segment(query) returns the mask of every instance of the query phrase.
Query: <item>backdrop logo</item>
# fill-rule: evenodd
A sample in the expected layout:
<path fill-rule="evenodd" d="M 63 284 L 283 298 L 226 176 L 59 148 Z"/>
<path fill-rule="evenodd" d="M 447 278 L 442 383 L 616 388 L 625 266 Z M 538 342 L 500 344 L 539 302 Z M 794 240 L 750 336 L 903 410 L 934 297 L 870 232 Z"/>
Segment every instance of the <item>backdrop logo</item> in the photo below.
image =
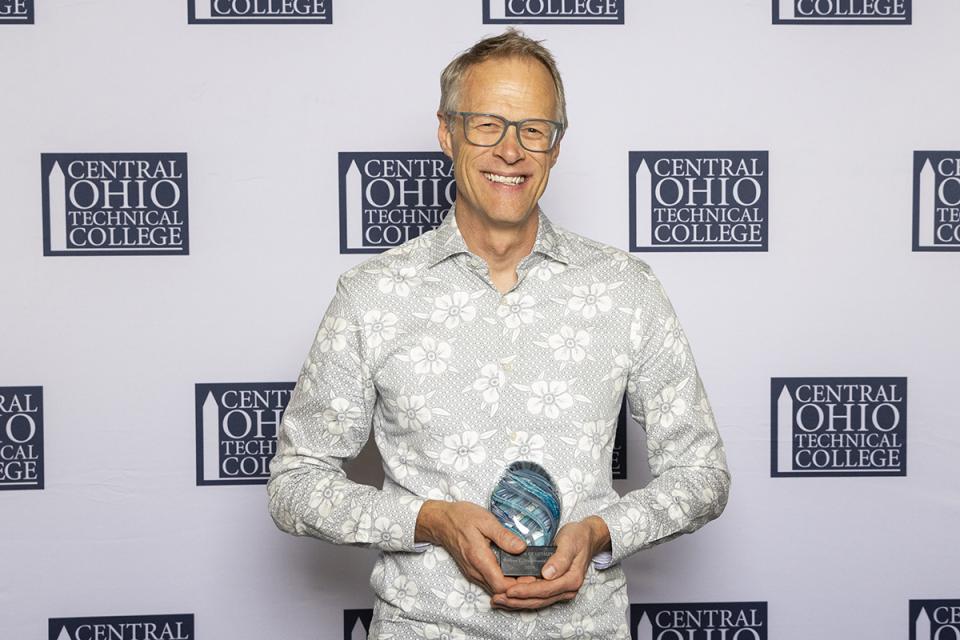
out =
<path fill-rule="evenodd" d="M 951 600 L 909 600 L 909 617 L 910 623 L 909 640 L 954 640 L 960 638 L 960 600 L 955 599 Z"/>
<path fill-rule="evenodd" d="M 373 612 L 373 609 L 345 609 L 343 616 L 343 640 L 367 640 Z"/>
<path fill-rule="evenodd" d="M 332 0 L 188 0 L 188 24 L 236 24 L 245 23 L 278 24 L 332 24 Z"/>
<path fill-rule="evenodd" d="M 48 640 L 194 640 L 194 614 L 175 614 L 169 615 L 121 616 L 68 618 L 51 618 L 48 622 Z"/>
<path fill-rule="evenodd" d="M 907 378 L 771 378 L 771 409 L 772 441 L 771 468 L 772 476 L 906 476 Z"/>
<path fill-rule="evenodd" d="M 44 255 L 188 255 L 187 158 L 185 153 L 95 153 L 91 154 L 41 154 L 44 243 Z"/>
<path fill-rule="evenodd" d="M 630 198 L 630 251 L 766 251 L 768 243 L 768 153 L 763 151 L 727 152 L 723 151 L 665 152 L 629 152 Z"/>
<path fill-rule="evenodd" d="M 483 0 L 483 24 L 624 24 L 624 0 Z"/>
<path fill-rule="evenodd" d="M 637 604 L 630 604 L 631 634 L 633 640 L 767 640 L 767 602 L 736 602 L 732 603 Z"/>
<path fill-rule="evenodd" d="M 34 10 L 34 0 L 0 0 L 0 24 L 33 24 L 35 15 Z"/>
<path fill-rule="evenodd" d="M 275 453 L 277 429 L 294 387 L 294 383 L 195 384 L 197 479 L 197 485 L 246 484 L 265 484 L 269 478 L 269 463 Z"/>
<path fill-rule="evenodd" d="M 340 234 L 340 253 L 378 253 L 416 237 L 440 224 L 455 200 L 456 194 L 452 162 L 441 152 L 383 153 L 362 153 L 340 152 L 339 157 Z"/>
<path fill-rule="evenodd" d="M 0 490 L 27 489 L 42 489 L 44 480 L 43 457 L 43 423 L 42 386 L 24 386 L 22 387 L 0 387 Z"/>
<path fill-rule="evenodd" d="M 866 24 L 911 24 L 912 10 L 912 0 L 772 0 L 773 12 L 773 24 L 847 24 L 851 25 Z"/>
<path fill-rule="evenodd" d="M 960 251 L 960 151 L 914 151 L 913 223 L 913 251 Z"/>
<path fill-rule="evenodd" d="M 627 451 L 626 440 L 627 418 L 629 411 L 626 395 L 624 395 L 621 408 L 618 417 L 612 454 L 612 467 L 613 479 L 627 479 Z"/>

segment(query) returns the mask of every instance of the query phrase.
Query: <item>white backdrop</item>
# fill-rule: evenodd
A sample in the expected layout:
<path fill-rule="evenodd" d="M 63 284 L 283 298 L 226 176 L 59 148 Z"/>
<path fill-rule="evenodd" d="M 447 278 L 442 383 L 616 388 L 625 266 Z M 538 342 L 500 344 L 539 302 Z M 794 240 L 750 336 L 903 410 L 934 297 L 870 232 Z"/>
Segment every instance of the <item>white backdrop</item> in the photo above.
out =
<path fill-rule="evenodd" d="M 0 491 L 0 639 L 45 639 L 50 618 L 194 613 L 197 639 L 341 638 L 344 610 L 373 606 L 367 581 L 374 553 L 281 535 L 269 518 L 263 485 L 197 486 L 196 477 L 195 384 L 294 381 L 339 274 L 367 257 L 339 252 L 338 152 L 434 151 L 439 71 L 458 51 L 504 27 L 481 23 L 481 0 L 335 0 L 332 25 L 189 25 L 185 0 L 39 0 L 34 25 L 0 26 L 0 387 L 43 386 L 44 489 Z M 734 483 L 727 512 L 703 530 L 625 561 L 633 603 L 767 602 L 770 639 L 907 639 L 910 599 L 960 599 L 960 558 L 954 540 L 960 521 L 958 482 L 958 254 L 910 251 L 914 150 L 960 150 L 957 122 L 960 8 L 954 1 L 924 0 L 914 7 L 912 26 L 772 25 L 769 1 L 626 0 L 625 25 L 524 25 L 555 53 L 565 80 L 571 124 L 542 207 L 557 224 L 620 248 L 629 247 L 628 152 L 657 150 L 769 150 L 769 252 L 641 253 L 663 280 L 688 334 L 727 448 Z M 187 256 L 44 256 L 40 153 L 187 153 L 190 249 Z M 773 478 L 770 469 L 771 377 L 907 377 L 909 396 L 906 477 Z M 641 434 L 633 424 L 627 440 L 630 477 L 616 485 L 625 493 L 648 478 Z M 379 462 L 371 450 L 352 468 L 352 477 L 377 482 Z M 308 297 L 292 280 L 315 282 Z"/>

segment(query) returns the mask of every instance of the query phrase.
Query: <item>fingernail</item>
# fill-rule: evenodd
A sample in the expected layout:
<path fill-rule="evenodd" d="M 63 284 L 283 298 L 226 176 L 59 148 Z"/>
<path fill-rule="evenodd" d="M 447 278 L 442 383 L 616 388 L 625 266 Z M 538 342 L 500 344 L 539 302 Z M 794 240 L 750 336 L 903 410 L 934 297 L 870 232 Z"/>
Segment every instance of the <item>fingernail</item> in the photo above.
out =
<path fill-rule="evenodd" d="M 555 575 L 556 571 L 553 566 L 547 566 L 543 571 L 543 576 L 547 579 L 551 579 Z"/>

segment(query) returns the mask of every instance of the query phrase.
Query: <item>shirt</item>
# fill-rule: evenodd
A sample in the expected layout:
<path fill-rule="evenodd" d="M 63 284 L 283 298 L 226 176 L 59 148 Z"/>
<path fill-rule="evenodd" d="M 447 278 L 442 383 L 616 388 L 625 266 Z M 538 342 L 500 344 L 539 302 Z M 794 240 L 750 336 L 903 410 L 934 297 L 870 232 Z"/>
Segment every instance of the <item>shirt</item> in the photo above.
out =
<path fill-rule="evenodd" d="M 555 226 L 540 209 L 534 247 L 517 265 L 517 283 L 502 295 L 493 284 L 485 261 L 467 249 L 452 209 L 437 228 L 369 259 L 340 276 L 281 422 L 268 490 L 271 515 L 278 527 L 289 533 L 381 550 L 369 582 L 376 596 L 370 638 L 628 638 L 626 580 L 619 561 L 634 553 L 700 527 L 724 510 L 730 482 L 722 442 L 686 337 L 661 285 L 646 263 L 625 252 Z M 562 524 L 597 514 L 610 530 L 612 552 L 595 557 L 576 598 L 531 613 L 491 609 L 487 592 L 466 580 L 443 547 L 413 541 L 418 510 L 425 499 L 470 501 L 488 508 L 492 489 L 511 461 L 535 460 L 549 472 L 561 492 Z M 621 497 L 612 487 L 612 453 L 615 430 L 624 392 L 633 418 L 645 428 L 652 482 Z M 341 465 L 359 454 L 372 428 L 386 475 L 381 489 L 347 480 Z"/>

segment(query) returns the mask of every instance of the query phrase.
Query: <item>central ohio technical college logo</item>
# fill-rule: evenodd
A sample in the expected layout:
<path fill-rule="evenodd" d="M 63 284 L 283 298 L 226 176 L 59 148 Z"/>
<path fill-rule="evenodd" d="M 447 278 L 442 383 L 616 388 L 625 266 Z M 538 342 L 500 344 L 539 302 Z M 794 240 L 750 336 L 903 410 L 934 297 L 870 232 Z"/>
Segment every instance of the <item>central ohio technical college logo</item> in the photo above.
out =
<path fill-rule="evenodd" d="M 630 604 L 630 615 L 633 640 L 767 640 L 767 602 L 735 602 L 731 603 L 636 604 Z"/>
<path fill-rule="evenodd" d="M 195 640 L 193 614 L 174 614 L 168 615 L 122 616 L 69 618 L 51 618 L 48 622 L 48 640 Z"/>
<path fill-rule="evenodd" d="M 237 24 L 244 23 L 289 24 L 332 24 L 332 0 L 188 0 L 188 24 Z"/>
<path fill-rule="evenodd" d="M 188 255 L 187 156 L 183 153 L 114 153 L 72 154 L 53 153 L 41 155 L 44 255 L 51 256 L 75 255 Z"/>
<path fill-rule="evenodd" d="M 806 476 L 906 476 L 907 398 L 907 378 L 772 378 L 771 383 L 771 402 L 772 446 L 771 469 L 773 477 Z"/>
<path fill-rule="evenodd" d="M 630 251 L 766 251 L 768 243 L 768 157 L 767 151 L 721 152 L 629 152 L 630 198 Z"/>
<path fill-rule="evenodd" d="M 960 251 L 960 151 L 914 151 L 913 223 L 913 251 Z"/>
<path fill-rule="evenodd" d="M 909 617 L 910 623 L 909 640 L 960 640 L 960 600 L 954 599 L 950 600 L 910 600 L 909 607 Z"/>
<path fill-rule="evenodd" d="M 5 24 L 34 24 L 34 0 L 0 0 L 0 25 Z"/>
<path fill-rule="evenodd" d="M 43 460 L 43 413 L 42 386 L 25 386 L 23 387 L 0 387 L 0 490 L 11 489 L 42 489 L 44 477 Z"/>
<path fill-rule="evenodd" d="M 624 24 L 624 0 L 483 0 L 483 23 L 488 24 Z"/>
<path fill-rule="evenodd" d="M 831 24 L 844 25 L 887 24 L 911 24 L 912 14 L 912 0 L 773 0 L 773 24 Z"/>
<path fill-rule="evenodd" d="M 269 463 L 275 453 L 277 430 L 295 384 L 291 383 L 241 383 L 195 384 L 196 419 L 197 485 L 250 484 L 265 484 L 269 478 Z"/>
<path fill-rule="evenodd" d="M 339 157 L 340 236 L 340 253 L 379 253 L 416 237 L 440 224 L 455 200 L 456 194 L 452 163 L 442 152 L 411 152 L 358 153 L 340 152 Z"/>

